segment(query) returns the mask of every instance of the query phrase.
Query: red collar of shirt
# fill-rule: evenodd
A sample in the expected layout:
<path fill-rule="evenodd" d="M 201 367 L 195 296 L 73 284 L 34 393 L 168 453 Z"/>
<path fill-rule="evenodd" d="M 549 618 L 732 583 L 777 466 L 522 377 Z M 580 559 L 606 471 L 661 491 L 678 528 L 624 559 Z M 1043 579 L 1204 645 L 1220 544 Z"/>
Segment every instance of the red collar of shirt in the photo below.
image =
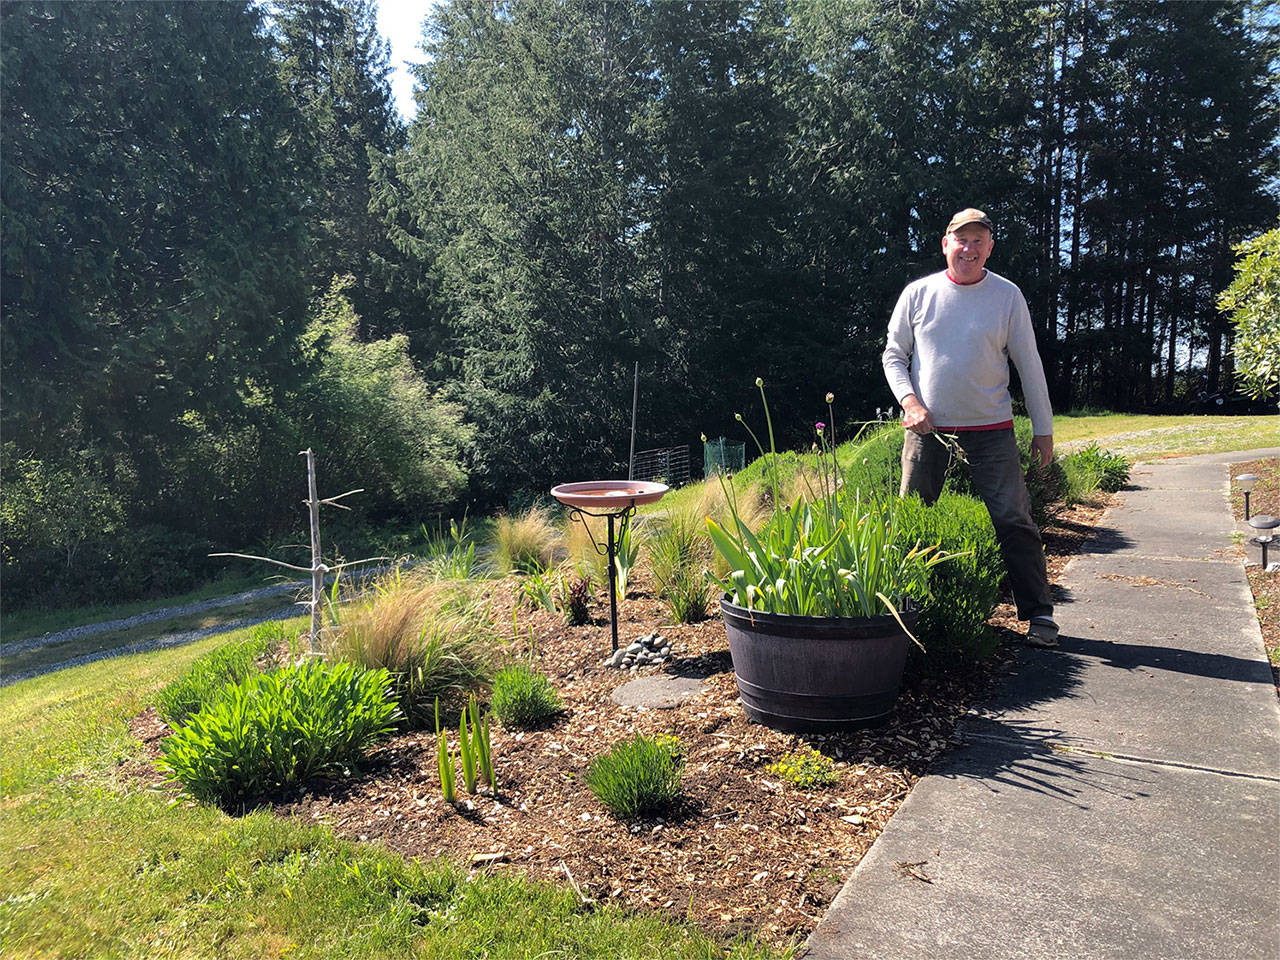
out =
<path fill-rule="evenodd" d="M 983 276 L 977 280 L 966 283 L 956 280 L 951 274 L 949 268 L 945 272 L 947 279 L 954 284 L 962 286 L 974 285 L 981 282 L 986 277 L 986 271 L 984 267 Z"/>

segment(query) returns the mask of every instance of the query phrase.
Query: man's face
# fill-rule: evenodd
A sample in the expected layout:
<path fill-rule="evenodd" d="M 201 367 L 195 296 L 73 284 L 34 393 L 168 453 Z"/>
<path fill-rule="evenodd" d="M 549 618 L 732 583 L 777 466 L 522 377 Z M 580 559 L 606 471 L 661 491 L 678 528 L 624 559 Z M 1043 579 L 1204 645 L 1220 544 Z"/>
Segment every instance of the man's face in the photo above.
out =
<path fill-rule="evenodd" d="M 990 230 L 981 224 L 966 224 L 955 231 L 944 236 L 942 246 L 948 270 L 953 279 L 962 283 L 974 282 L 982 278 L 984 267 L 993 249 L 993 242 Z"/>

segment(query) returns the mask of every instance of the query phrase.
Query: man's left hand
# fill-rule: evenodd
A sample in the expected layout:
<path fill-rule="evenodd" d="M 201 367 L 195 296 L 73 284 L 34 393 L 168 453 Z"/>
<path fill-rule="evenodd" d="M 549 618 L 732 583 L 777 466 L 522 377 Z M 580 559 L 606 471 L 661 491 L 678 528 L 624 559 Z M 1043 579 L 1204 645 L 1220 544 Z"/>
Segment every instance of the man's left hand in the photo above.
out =
<path fill-rule="evenodd" d="M 1032 437 L 1031 446 L 1031 459 L 1034 467 L 1042 469 L 1046 467 L 1052 462 L 1054 447 L 1053 435 L 1038 435 Z"/>

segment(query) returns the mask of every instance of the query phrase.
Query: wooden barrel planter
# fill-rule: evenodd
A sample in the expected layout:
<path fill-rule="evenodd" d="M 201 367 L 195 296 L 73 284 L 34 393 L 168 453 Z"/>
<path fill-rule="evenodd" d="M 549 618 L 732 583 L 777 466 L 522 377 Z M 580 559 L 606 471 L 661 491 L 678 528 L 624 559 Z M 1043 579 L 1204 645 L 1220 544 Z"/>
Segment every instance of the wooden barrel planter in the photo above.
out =
<path fill-rule="evenodd" d="M 748 718 L 776 729 L 793 732 L 821 732 L 872 726 L 884 722 L 892 711 L 898 694 L 910 640 L 894 617 L 887 615 L 864 618 L 811 617 L 763 613 L 733 604 L 727 596 L 720 600 L 740 697 Z M 900 611 L 907 628 L 914 630 L 917 612 Z"/>

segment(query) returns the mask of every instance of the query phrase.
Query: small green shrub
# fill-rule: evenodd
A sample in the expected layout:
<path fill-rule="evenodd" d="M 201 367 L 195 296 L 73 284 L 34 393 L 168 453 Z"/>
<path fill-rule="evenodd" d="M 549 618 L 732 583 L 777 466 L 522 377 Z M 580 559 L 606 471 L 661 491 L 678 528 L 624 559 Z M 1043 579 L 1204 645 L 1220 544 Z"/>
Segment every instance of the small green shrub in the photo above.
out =
<path fill-rule="evenodd" d="M 1068 500 L 1080 500 L 1097 490 L 1116 493 L 1129 481 L 1131 463 L 1125 456 L 1101 449 L 1094 441 L 1089 446 L 1068 455 L 1061 460 L 1067 478 Z"/>
<path fill-rule="evenodd" d="M 1067 493 L 1066 475 L 1060 460 L 1056 458 L 1046 467 L 1031 468 L 1030 446 L 1033 434 L 1030 420 L 1024 417 L 1015 417 L 1015 434 L 1018 442 L 1022 468 L 1024 472 L 1034 520 L 1039 527 L 1045 527 L 1060 505 L 1065 501 Z"/>
<path fill-rule="evenodd" d="M 320 774 L 343 771 L 356 764 L 370 744 L 392 732 L 401 714 L 390 694 L 391 677 L 385 670 L 363 671 L 348 663 L 327 664 L 314 661 L 259 675 L 223 687 L 217 698 L 183 723 L 161 745 L 160 766 L 194 798 L 215 803 L 229 810 L 238 810 Z"/>
<path fill-rule="evenodd" d="M 589 789 L 617 818 L 627 820 L 658 812 L 670 806 L 679 794 L 684 765 L 682 759 L 672 753 L 670 748 L 642 735 L 616 745 L 609 753 L 596 757 L 589 766 L 586 779 Z"/>
<path fill-rule="evenodd" d="M 904 541 L 939 545 L 944 552 L 958 555 L 932 569 L 929 585 L 931 597 L 921 610 L 916 632 L 925 648 L 923 652 L 913 645 L 908 660 L 912 671 L 936 672 L 959 660 L 973 661 L 988 656 L 997 642 L 988 621 L 996 605 L 1005 571 L 1003 560 L 987 510 L 979 500 L 945 491 L 934 505 L 927 508 L 917 495 L 902 499 L 897 517 Z"/>
<path fill-rule="evenodd" d="M 560 699 L 548 678 L 532 670 L 524 664 L 515 664 L 504 669 L 495 677 L 492 685 L 491 702 L 492 711 L 506 728 L 533 728 L 545 722 L 562 708 Z"/>
<path fill-rule="evenodd" d="M 778 777 L 796 789 L 811 790 L 832 786 L 839 782 L 839 775 L 835 767 L 834 761 L 811 747 L 806 747 L 798 751 L 785 755 L 782 759 L 766 768 L 768 772 Z"/>
<path fill-rule="evenodd" d="M 290 631 L 280 621 L 267 621 L 255 627 L 249 637 L 220 646 L 194 661 L 183 674 L 160 691 L 157 701 L 157 709 L 163 719 L 172 724 L 182 721 L 216 699 L 217 695 L 227 683 L 239 683 L 257 671 L 257 662 L 269 657 L 283 643 L 292 639 Z"/>

